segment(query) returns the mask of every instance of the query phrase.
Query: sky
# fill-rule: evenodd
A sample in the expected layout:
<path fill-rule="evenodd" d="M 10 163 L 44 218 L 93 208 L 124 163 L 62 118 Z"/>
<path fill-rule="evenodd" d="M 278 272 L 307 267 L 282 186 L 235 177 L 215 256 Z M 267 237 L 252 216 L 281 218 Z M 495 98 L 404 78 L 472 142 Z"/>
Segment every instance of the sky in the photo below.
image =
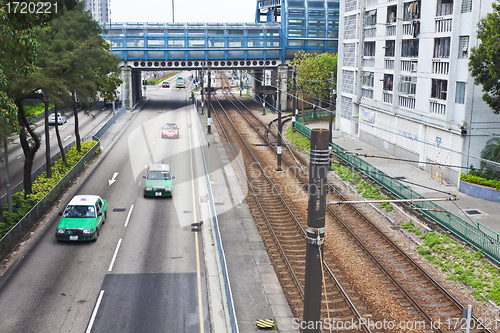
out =
<path fill-rule="evenodd" d="M 174 1 L 174 19 L 176 23 L 254 23 L 257 0 L 143 0 L 139 1 L 135 0 L 110 0 L 111 4 L 111 20 L 113 22 L 168 23 L 172 22 L 172 1 Z"/>

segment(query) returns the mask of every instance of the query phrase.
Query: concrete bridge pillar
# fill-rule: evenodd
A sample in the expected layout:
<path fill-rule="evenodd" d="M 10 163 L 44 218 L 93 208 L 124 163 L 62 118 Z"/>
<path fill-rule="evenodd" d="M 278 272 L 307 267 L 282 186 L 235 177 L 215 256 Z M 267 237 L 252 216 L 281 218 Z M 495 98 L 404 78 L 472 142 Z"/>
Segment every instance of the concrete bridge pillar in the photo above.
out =
<path fill-rule="evenodd" d="M 132 107 L 137 104 L 142 97 L 143 96 L 141 77 L 141 72 L 136 70 L 135 70 L 131 72 L 132 90 L 132 97 L 133 95 L 132 103 Z"/>
<path fill-rule="evenodd" d="M 287 104 L 288 98 L 287 84 L 288 78 L 287 76 L 288 72 L 288 67 L 286 66 L 279 66 L 278 69 L 279 77 L 281 77 L 281 80 L 277 85 L 281 91 L 281 98 L 280 103 L 282 112 L 283 111 L 287 111 L 288 109 L 288 102 Z"/>
<path fill-rule="evenodd" d="M 123 75 L 123 79 L 122 90 L 121 90 L 123 102 L 127 109 L 129 110 L 131 109 L 133 105 L 132 86 L 132 71 L 130 67 L 123 67 L 122 70 Z"/>

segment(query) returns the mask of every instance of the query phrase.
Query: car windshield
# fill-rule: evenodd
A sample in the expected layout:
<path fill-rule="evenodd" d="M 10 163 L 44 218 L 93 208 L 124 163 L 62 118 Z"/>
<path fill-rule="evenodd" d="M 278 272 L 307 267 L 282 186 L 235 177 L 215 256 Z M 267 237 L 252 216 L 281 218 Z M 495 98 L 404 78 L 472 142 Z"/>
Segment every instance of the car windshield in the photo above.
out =
<path fill-rule="evenodd" d="M 147 179 L 154 180 L 170 180 L 171 178 L 170 172 L 166 171 L 150 171 L 148 174 Z"/>
<path fill-rule="evenodd" d="M 94 206 L 82 205 L 68 205 L 65 211 L 64 212 L 63 217 L 76 218 L 95 218 L 96 216 L 95 210 Z"/>
<path fill-rule="evenodd" d="M 166 129 L 175 129 L 177 128 L 176 124 L 165 124 L 163 128 Z"/>

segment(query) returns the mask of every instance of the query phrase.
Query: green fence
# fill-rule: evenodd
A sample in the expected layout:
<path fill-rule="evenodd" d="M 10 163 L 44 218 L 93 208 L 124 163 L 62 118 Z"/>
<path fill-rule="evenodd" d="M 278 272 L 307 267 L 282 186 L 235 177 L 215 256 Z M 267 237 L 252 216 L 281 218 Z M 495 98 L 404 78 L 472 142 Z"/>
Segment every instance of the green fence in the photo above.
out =
<path fill-rule="evenodd" d="M 417 202 L 413 205 L 421 209 L 422 213 L 430 218 L 468 243 L 472 245 L 500 264 L 500 235 L 494 231 L 483 225 L 481 223 L 473 224 L 463 219 L 431 201 Z M 414 191 L 410 188 L 357 156 L 349 154 L 335 153 L 337 157 L 348 163 L 364 173 L 372 179 L 401 199 L 424 199 L 425 197 Z M 310 139 L 311 129 L 298 122 L 303 119 L 298 118 L 295 128 Z M 337 151 L 345 151 L 344 148 L 332 142 L 332 150 Z"/>

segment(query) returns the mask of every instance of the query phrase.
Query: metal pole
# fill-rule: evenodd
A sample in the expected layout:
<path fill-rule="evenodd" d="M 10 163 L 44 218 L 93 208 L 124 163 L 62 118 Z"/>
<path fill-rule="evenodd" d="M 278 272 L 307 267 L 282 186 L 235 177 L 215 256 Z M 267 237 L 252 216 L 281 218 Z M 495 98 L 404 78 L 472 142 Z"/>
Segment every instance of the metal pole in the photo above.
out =
<path fill-rule="evenodd" d="M 175 23 L 174 16 L 174 0 L 172 0 L 172 22 Z"/>
<path fill-rule="evenodd" d="M 296 83 L 296 77 L 295 66 L 292 73 L 293 83 L 293 106 L 292 125 L 292 132 L 295 132 L 295 126 L 296 116 L 298 112 L 297 107 L 297 102 Z"/>
<path fill-rule="evenodd" d="M 207 124 L 207 130 L 208 134 L 211 134 L 211 71 L 209 67 L 208 70 L 208 88 L 207 86 L 208 94 L 208 105 Z"/>
<path fill-rule="evenodd" d="M 7 195 L 8 205 L 8 209 L 9 213 L 13 212 L 12 198 L 11 187 L 9 177 L 9 173 L 8 152 L 8 145 L 7 138 L 8 137 L 4 136 L 4 146 L 5 162 L 6 182 Z M 57 118 L 56 116 L 56 120 L 57 122 Z M 49 167 L 51 166 L 46 166 Z"/>
<path fill-rule="evenodd" d="M 281 93 L 280 84 L 281 78 L 281 74 L 279 71 L 278 76 L 278 99 L 277 103 L 278 119 L 278 128 L 277 149 L 277 166 L 276 171 L 282 171 L 281 162 L 281 158 L 282 142 L 281 138 L 282 132 L 282 124 L 281 103 Z"/>
<path fill-rule="evenodd" d="M 309 177 L 308 214 L 308 225 L 307 229 L 305 273 L 304 300 L 303 321 L 306 323 L 319 323 L 321 319 L 322 261 L 323 255 L 323 245 L 325 237 L 325 221 L 327 178 L 327 172 L 329 160 L 328 139 L 328 130 L 324 129 L 312 129 L 311 134 L 310 164 Z M 319 333 L 321 327 L 318 325 L 312 325 L 316 327 L 304 329 L 303 333 Z"/>
<path fill-rule="evenodd" d="M 201 115 L 204 115 L 204 61 L 203 63 L 201 77 L 201 90 L 202 100 Z"/>
<path fill-rule="evenodd" d="M 466 332 L 464 333 L 469 333 L 470 331 L 471 320 L 472 312 L 472 307 L 469 303 L 467 310 L 467 314 L 466 321 L 467 319 L 466 326 Z"/>
<path fill-rule="evenodd" d="M 265 68 L 265 59 L 264 61 L 264 66 L 262 79 L 263 97 L 263 111 L 262 115 L 265 115 L 265 102 L 266 94 L 265 96 L 266 89 L 266 85 Z"/>
<path fill-rule="evenodd" d="M 331 72 L 330 92 L 330 108 L 329 127 L 329 142 L 331 145 L 333 138 L 332 140 L 333 120 L 333 88 L 334 72 Z"/>
<path fill-rule="evenodd" d="M 116 99 L 114 99 L 112 105 L 113 122 L 114 123 L 116 123 L 115 108 L 115 103 Z"/>

